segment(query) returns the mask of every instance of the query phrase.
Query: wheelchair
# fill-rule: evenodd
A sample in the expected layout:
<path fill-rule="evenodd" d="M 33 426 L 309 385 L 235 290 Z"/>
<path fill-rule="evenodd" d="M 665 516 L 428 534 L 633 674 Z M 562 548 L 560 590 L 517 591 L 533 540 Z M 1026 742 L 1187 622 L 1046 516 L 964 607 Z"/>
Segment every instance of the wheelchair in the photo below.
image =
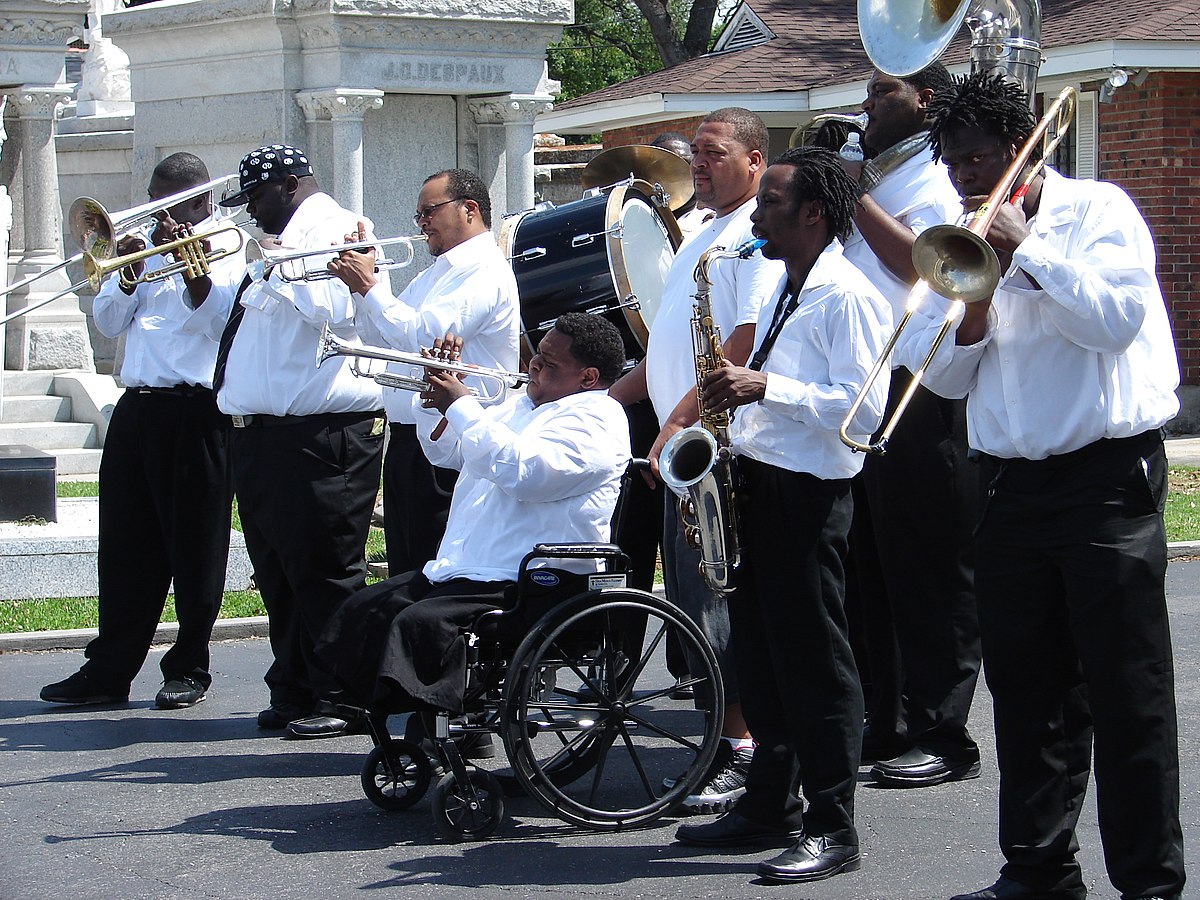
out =
<path fill-rule="evenodd" d="M 713 650 L 694 622 L 672 602 L 626 585 L 629 558 L 614 544 L 539 544 L 524 558 L 519 571 L 516 603 L 511 609 L 484 612 L 465 632 L 468 654 L 464 716 L 435 710 L 428 744 L 392 737 L 387 730 L 388 710 L 365 710 L 373 746 L 360 776 L 366 797 L 385 810 L 403 810 L 417 803 L 433 785 L 431 804 L 436 832 L 446 840 L 484 839 L 504 821 L 504 796 L 530 795 L 556 818 L 593 830 L 612 831 L 641 827 L 663 816 L 697 790 L 709 768 L 720 738 L 725 695 Z M 669 700 L 679 685 L 648 665 L 673 628 L 690 658 L 704 663 L 686 680 L 708 701 L 702 704 Z M 455 741 L 486 733 L 500 738 L 511 774 L 494 772 L 467 762 Z M 531 562 L 560 563 L 570 560 L 594 560 L 599 571 L 585 575 L 554 566 L 532 567 Z"/>

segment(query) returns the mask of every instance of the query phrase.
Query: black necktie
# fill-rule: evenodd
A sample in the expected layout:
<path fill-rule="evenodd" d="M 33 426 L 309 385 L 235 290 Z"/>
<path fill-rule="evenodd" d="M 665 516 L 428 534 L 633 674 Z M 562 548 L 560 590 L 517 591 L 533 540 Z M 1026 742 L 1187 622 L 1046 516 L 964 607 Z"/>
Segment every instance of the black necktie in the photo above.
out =
<path fill-rule="evenodd" d="M 224 382 L 229 353 L 235 336 L 244 316 L 245 308 L 240 301 L 243 294 L 252 282 L 251 277 L 247 274 L 238 288 L 233 305 L 219 341 L 218 352 L 216 358 L 212 387 L 213 395 L 217 394 Z"/>

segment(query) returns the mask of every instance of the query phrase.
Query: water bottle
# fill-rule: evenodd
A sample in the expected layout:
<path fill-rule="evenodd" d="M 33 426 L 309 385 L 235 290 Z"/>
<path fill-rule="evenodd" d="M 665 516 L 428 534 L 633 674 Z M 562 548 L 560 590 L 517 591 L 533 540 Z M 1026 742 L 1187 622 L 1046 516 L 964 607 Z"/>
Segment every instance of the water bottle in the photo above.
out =
<path fill-rule="evenodd" d="M 851 131 L 848 136 L 846 141 L 839 150 L 839 156 L 846 161 L 855 162 L 864 162 L 864 153 L 860 140 L 860 136 L 857 132 Z"/>

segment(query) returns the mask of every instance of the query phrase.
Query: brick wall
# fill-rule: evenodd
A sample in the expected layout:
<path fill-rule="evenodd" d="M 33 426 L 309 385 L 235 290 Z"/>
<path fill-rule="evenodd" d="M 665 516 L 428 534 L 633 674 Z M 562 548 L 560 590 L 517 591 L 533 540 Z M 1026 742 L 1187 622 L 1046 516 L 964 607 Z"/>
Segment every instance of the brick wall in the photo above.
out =
<path fill-rule="evenodd" d="M 1151 74 L 1140 88 L 1131 82 L 1117 91 L 1111 104 L 1099 104 L 1099 178 L 1117 183 L 1128 192 L 1140 208 L 1155 239 L 1160 284 L 1170 312 L 1184 385 L 1200 386 L 1200 249 L 1197 245 L 1200 224 L 1200 77 L 1198 73 L 1171 72 Z"/>
<path fill-rule="evenodd" d="M 680 119 L 670 120 L 620 128 L 604 132 L 602 136 L 604 149 L 620 146 L 651 143 L 655 137 L 665 132 L 675 131 L 685 135 L 690 141 L 704 116 L 696 116 Z"/>

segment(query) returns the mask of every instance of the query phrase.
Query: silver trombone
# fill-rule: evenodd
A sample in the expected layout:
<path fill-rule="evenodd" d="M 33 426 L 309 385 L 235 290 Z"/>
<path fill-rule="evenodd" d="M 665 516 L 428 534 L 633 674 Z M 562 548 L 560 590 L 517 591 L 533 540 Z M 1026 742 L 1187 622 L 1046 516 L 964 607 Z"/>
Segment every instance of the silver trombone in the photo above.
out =
<path fill-rule="evenodd" d="M 123 238 L 146 228 L 154 219 L 156 213 L 232 182 L 238 175 L 228 175 L 163 198 L 111 214 L 95 199 L 84 196 L 73 201 L 68 213 L 68 228 L 80 252 L 51 267 L 23 279 L 0 290 L 0 299 L 48 275 L 80 262 L 94 261 L 101 262 L 114 256 L 117 243 Z M 90 285 L 92 281 L 90 277 L 72 284 L 64 290 L 0 317 L 0 326 Z"/>
<path fill-rule="evenodd" d="M 529 382 L 529 375 L 425 357 L 417 354 L 389 349 L 356 345 L 340 339 L 329 330 L 328 323 L 324 323 L 320 334 L 316 356 L 316 364 L 318 368 L 328 359 L 341 356 L 353 358 L 350 368 L 354 376 L 371 378 L 382 386 L 416 392 L 429 391 L 430 384 L 418 375 L 406 375 L 394 372 L 370 372 L 360 366 L 359 359 L 371 359 L 411 366 L 415 369 L 433 369 L 481 379 L 484 385 L 495 383 L 495 389 L 490 392 L 472 387 L 471 392 L 483 402 L 490 403 L 503 399 L 509 389 Z"/>
<path fill-rule="evenodd" d="M 248 267 L 247 272 L 255 281 L 269 278 L 277 268 L 282 281 L 290 282 L 328 280 L 338 277 L 325 268 L 308 268 L 301 266 L 298 273 L 289 270 L 288 264 L 311 257 L 336 255 L 349 251 L 361 251 L 388 246 L 402 247 L 402 251 L 396 258 L 378 258 L 375 265 L 376 272 L 402 268 L 410 265 L 414 257 L 414 242 L 427 240 L 424 234 L 412 236 L 360 241 L 304 251 L 297 251 L 284 248 L 277 250 L 263 247 L 260 242 L 252 240 L 247 248 Z"/>

